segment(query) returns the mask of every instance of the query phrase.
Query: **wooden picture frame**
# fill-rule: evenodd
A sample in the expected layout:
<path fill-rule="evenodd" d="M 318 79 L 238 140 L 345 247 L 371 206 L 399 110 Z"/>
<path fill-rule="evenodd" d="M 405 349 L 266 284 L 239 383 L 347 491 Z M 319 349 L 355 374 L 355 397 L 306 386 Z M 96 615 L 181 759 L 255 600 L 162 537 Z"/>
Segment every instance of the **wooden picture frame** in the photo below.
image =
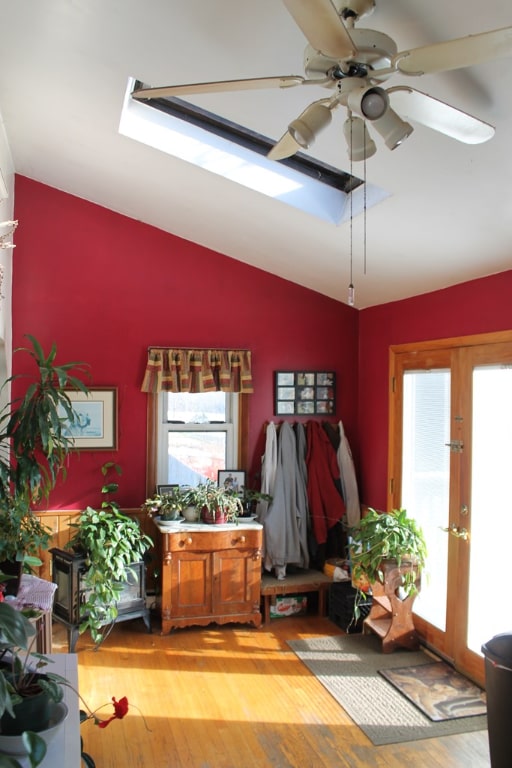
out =
<path fill-rule="evenodd" d="M 333 416 L 336 412 L 336 375 L 334 371 L 276 371 L 275 376 L 275 402 L 274 415 L 283 416 L 299 415 L 304 416 Z"/>
<path fill-rule="evenodd" d="M 233 490 L 234 493 L 242 494 L 245 487 L 245 471 L 236 469 L 237 470 L 219 470 L 217 483 L 219 488 L 224 486 L 227 489 Z"/>
<path fill-rule="evenodd" d="M 77 391 L 68 391 L 67 395 L 78 418 L 78 423 L 65 425 L 64 429 L 65 433 L 73 442 L 72 450 L 117 450 L 118 440 L 117 387 L 90 387 L 88 393 Z"/>
<path fill-rule="evenodd" d="M 161 484 L 157 485 L 157 495 L 161 496 L 163 495 L 170 494 L 174 491 L 173 490 L 180 487 L 179 484 Z"/>

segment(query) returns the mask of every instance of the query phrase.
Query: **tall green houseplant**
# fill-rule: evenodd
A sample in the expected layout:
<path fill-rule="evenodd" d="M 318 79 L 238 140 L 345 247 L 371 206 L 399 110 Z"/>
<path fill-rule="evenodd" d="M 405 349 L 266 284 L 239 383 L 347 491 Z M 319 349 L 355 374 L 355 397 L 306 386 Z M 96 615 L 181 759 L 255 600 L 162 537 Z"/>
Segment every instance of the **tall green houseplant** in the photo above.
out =
<path fill-rule="evenodd" d="M 51 532 L 34 514 L 34 506 L 48 498 L 60 475 L 66 476 L 65 460 L 74 443 L 67 430 L 77 419 L 67 390 L 78 390 L 87 394 L 88 388 L 75 374 L 83 374 L 85 369 L 82 363 L 72 362 L 58 365 L 56 361 L 57 349 L 54 342 L 48 355 L 34 336 L 26 335 L 31 346 L 16 348 L 14 354 L 27 353 L 35 365 L 34 374 L 18 374 L 7 379 L 2 388 L 8 388 L 15 382 L 27 379 L 28 384 L 24 394 L 7 403 L 0 414 L 0 562 L 16 561 L 30 565 L 41 564 L 37 556 L 39 549 L 48 545 Z"/>

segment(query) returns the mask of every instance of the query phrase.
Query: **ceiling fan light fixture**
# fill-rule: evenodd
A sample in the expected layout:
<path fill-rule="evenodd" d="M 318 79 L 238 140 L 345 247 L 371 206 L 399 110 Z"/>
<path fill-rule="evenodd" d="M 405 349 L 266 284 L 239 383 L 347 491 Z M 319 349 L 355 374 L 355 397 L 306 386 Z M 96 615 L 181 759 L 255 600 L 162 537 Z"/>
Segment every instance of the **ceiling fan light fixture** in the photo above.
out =
<path fill-rule="evenodd" d="M 358 117 L 350 116 L 345 121 L 343 127 L 344 136 L 347 144 L 349 159 L 352 161 L 361 161 L 373 156 L 376 152 L 376 146 L 368 132 L 364 120 Z"/>
<path fill-rule="evenodd" d="M 369 86 L 352 89 L 348 95 L 347 104 L 348 108 L 364 118 L 373 121 L 382 117 L 386 112 L 389 107 L 389 97 L 385 90 L 377 86 Z"/>
<path fill-rule="evenodd" d="M 288 127 L 288 131 L 292 137 L 302 148 L 307 149 L 312 145 L 318 133 L 330 123 L 332 118 L 332 114 L 330 108 L 323 103 L 319 102 L 315 102 L 307 107 L 301 115 L 290 123 Z"/>
<path fill-rule="evenodd" d="M 372 122 L 372 124 L 384 140 L 387 147 L 392 150 L 399 146 L 414 130 L 410 124 L 400 118 L 398 114 L 391 108 L 389 108 L 381 118 Z"/>

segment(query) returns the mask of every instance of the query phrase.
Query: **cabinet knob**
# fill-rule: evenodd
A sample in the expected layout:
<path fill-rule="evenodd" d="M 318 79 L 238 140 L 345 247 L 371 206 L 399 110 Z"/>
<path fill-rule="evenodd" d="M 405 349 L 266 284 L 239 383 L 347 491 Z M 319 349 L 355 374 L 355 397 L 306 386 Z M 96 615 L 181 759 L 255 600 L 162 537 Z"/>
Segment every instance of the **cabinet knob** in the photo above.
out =
<path fill-rule="evenodd" d="M 181 545 L 179 546 L 191 545 L 193 541 L 192 537 L 189 536 L 183 540 L 180 540 L 179 544 Z"/>
<path fill-rule="evenodd" d="M 239 537 L 235 538 L 232 539 L 232 544 L 234 545 L 238 543 L 240 544 L 241 543 L 242 544 L 246 542 L 246 536 L 244 535 L 240 535 Z"/>

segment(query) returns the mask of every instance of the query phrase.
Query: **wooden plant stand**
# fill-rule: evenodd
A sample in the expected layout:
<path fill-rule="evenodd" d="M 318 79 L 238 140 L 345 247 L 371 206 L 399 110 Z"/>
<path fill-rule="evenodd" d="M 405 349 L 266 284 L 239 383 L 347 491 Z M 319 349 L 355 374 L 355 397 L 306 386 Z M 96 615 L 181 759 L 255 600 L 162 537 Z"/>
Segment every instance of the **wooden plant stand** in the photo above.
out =
<path fill-rule="evenodd" d="M 382 561 L 382 567 L 384 582 L 377 581 L 372 584 L 372 606 L 369 614 L 363 623 L 363 633 L 375 632 L 382 640 L 382 653 L 390 653 L 398 647 L 403 647 L 414 650 L 419 648 L 419 637 L 415 629 L 413 621 L 412 608 L 416 595 L 410 596 L 402 600 L 397 593 L 402 583 L 403 574 L 410 571 L 414 566 L 410 563 L 403 561 L 399 568 L 397 562 L 393 560 Z M 419 573 L 416 580 L 416 589 L 420 590 L 420 578 Z"/>

